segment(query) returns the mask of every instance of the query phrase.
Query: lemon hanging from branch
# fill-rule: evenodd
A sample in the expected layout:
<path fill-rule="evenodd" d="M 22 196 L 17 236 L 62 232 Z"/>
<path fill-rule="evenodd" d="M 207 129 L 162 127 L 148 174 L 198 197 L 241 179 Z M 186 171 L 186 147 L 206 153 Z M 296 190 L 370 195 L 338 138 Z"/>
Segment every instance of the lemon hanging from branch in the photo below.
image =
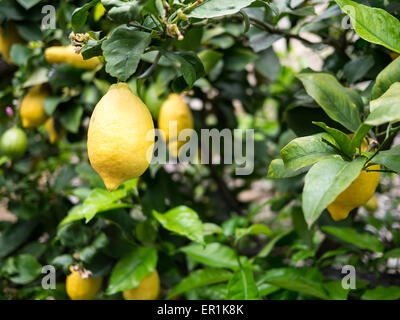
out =
<path fill-rule="evenodd" d="M 171 153 L 174 157 L 178 156 L 180 148 L 188 141 L 186 140 L 182 142 L 179 138 L 179 134 L 185 129 L 193 129 L 193 119 L 191 111 L 187 104 L 183 100 L 178 94 L 170 94 L 161 107 L 158 119 L 158 126 L 168 144 Z"/>
<path fill-rule="evenodd" d="M 327 208 L 333 220 L 337 221 L 346 219 L 351 211 L 356 208 L 364 205 L 372 198 L 379 183 L 380 173 L 380 165 L 377 164 L 369 166 L 367 170 L 373 170 L 369 171 L 363 170 L 356 179 L 352 182 L 350 186 L 345 189 Z M 361 147 L 361 151 L 366 151 L 368 146 L 367 142 L 365 140 Z"/>
<path fill-rule="evenodd" d="M 159 275 L 156 269 L 154 272 L 146 276 L 141 282 L 138 287 L 128 290 L 123 291 L 123 296 L 125 300 L 155 300 L 159 297 L 160 291 L 160 282 Z"/>
<path fill-rule="evenodd" d="M 133 94 L 127 83 L 119 83 L 111 86 L 108 91 L 97 104 L 90 119 L 87 144 L 90 163 L 96 172 L 100 175 L 109 191 L 117 189 L 120 184 L 127 180 L 138 177 L 143 174 L 148 167 L 150 163 L 153 151 L 155 137 L 153 120 L 148 109 L 141 99 Z"/>
<path fill-rule="evenodd" d="M 89 273 L 80 270 L 76 267 L 71 266 L 70 269 L 71 273 L 67 276 L 66 281 L 66 289 L 67 293 L 71 300 L 91 300 L 97 294 L 101 287 L 102 282 L 102 278 L 92 278 Z"/>
<path fill-rule="evenodd" d="M 45 54 L 46 60 L 51 64 L 59 64 L 64 63 L 69 64 L 78 68 L 81 68 L 89 70 L 96 68 L 101 62 L 100 62 L 99 58 L 95 57 L 85 60 L 83 58 L 82 54 L 80 53 L 77 54 L 73 46 L 54 46 L 46 49 Z"/>

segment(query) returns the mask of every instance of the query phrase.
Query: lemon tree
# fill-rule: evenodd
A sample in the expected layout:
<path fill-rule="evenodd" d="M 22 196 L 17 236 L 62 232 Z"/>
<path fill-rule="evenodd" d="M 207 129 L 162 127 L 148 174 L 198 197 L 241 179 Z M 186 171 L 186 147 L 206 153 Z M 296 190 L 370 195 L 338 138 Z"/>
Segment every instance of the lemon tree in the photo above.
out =
<path fill-rule="evenodd" d="M 397 1 L 337 0 L 326 1 L 208 0 L 45 0 L 0 0 L 0 299 L 145 300 L 168 299 L 327 300 L 400 299 L 399 267 L 400 243 L 398 196 L 400 165 L 399 133 L 400 113 L 400 14 Z M 343 265 L 355 267 L 356 287 L 342 287 Z M 55 290 L 42 287 L 44 265 L 55 267 Z M 208 132 L 220 134 L 219 149 L 212 138 L 205 147 L 199 137 Z M 188 144 L 196 151 L 193 161 L 175 161 L 188 150 Z M 153 162 L 164 149 L 168 163 Z M 246 164 L 253 169 L 245 175 L 236 174 Z M 46 16 L 45 4 L 55 9 L 55 16 Z M 235 148 L 230 151 L 222 146 L 228 141 Z M 238 139 L 252 133 L 250 141 Z M 176 131 L 169 131 L 171 122 L 175 123 Z"/>

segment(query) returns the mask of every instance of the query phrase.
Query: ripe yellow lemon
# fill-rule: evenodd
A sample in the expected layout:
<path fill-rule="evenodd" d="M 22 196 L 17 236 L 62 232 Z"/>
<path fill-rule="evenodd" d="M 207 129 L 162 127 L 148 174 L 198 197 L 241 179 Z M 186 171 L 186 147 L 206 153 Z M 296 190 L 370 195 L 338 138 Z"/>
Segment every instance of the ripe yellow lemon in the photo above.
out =
<path fill-rule="evenodd" d="M 156 269 L 154 272 L 146 276 L 141 282 L 138 287 L 129 290 L 123 291 L 123 296 L 125 300 L 155 300 L 159 297 L 160 291 L 160 282 L 159 275 Z"/>
<path fill-rule="evenodd" d="M 102 278 L 83 278 L 80 272 L 74 270 L 70 268 L 71 272 L 66 279 L 66 289 L 67 293 L 71 300 L 91 300 L 97 294 L 101 287 L 102 282 Z"/>
<path fill-rule="evenodd" d="M 30 89 L 22 101 L 20 109 L 20 114 L 22 122 L 23 127 L 28 128 L 32 128 L 37 127 L 41 125 L 46 121 L 48 117 L 44 109 L 43 105 L 44 99 L 50 96 L 49 90 L 43 85 L 36 85 Z"/>
<path fill-rule="evenodd" d="M 179 141 L 178 138 L 181 131 L 185 129 L 193 129 L 193 119 L 191 111 L 187 104 L 183 100 L 178 94 L 170 94 L 168 98 L 164 102 L 161 107 L 158 118 L 158 126 L 169 145 L 169 149 L 173 156 L 177 156 L 182 145 L 183 145 L 188 141 Z M 174 128 L 176 125 L 176 131 L 172 130 L 170 133 L 170 128 Z"/>
<path fill-rule="evenodd" d="M 51 117 L 46 121 L 45 126 L 47 132 L 49 137 L 50 143 L 53 144 L 57 142 L 63 137 L 66 135 L 66 131 L 64 127 L 63 129 L 58 123 L 56 123 L 53 117 Z"/>
<path fill-rule="evenodd" d="M 0 28 L 0 51 L 7 62 L 7 63 L 11 64 L 13 63 L 10 57 L 10 52 L 13 45 L 13 44 L 23 42 L 22 38 L 20 36 L 17 31 L 16 27 L 12 22 L 8 22 L 7 24 L 6 22 L 5 28 Z"/>
<path fill-rule="evenodd" d="M 64 63 L 72 65 L 76 67 L 90 70 L 95 68 L 101 63 L 99 59 L 95 57 L 85 60 L 83 59 L 82 54 L 76 54 L 73 46 L 54 46 L 46 49 L 45 52 L 45 56 L 47 61 L 52 64 L 59 64 Z"/>
<path fill-rule="evenodd" d="M 153 120 L 149 111 L 140 98 L 133 94 L 127 83 L 119 83 L 111 86 L 108 91 L 97 104 L 90 119 L 87 144 L 89 159 L 92 166 L 96 172 L 100 175 L 109 191 L 117 189 L 120 184 L 127 180 L 138 177 L 143 174 L 148 167 L 150 163 L 153 150 L 155 137 Z"/>
<path fill-rule="evenodd" d="M 363 170 L 356 179 L 352 182 L 350 186 L 345 189 L 327 208 L 333 220 L 337 221 L 342 220 L 347 218 L 351 210 L 364 205 L 372 198 L 379 183 L 380 173 L 375 171 L 369 172 Z M 380 165 L 373 165 L 368 167 L 369 170 L 380 170 Z M 367 149 L 368 145 L 366 141 L 363 141 L 361 148 L 363 152 Z"/>

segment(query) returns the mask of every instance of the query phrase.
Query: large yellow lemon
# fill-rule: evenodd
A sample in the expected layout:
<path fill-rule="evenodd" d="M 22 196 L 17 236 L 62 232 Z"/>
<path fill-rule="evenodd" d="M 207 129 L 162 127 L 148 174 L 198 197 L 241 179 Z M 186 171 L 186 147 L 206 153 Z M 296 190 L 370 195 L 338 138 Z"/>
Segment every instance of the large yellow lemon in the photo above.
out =
<path fill-rule="evenodd" d="M 73 46 L 54 46 L 46 49 L 45 52 L 45 56 L 47 61 L 52 64 L 59 64 L 64 63 L 69 64 L 76 67 L 86 69 L 93 69 L 101 63 L 99 59 L 95 57 L 85 60 L 83 59 L 82 54 L 76 54 Z"/>
<path fill-rule="evenodd" d="M 102 282 L 102 278 L 83 278 L 79 271 L 74 271 L 71 267 L 71 274 L 68 275 L 66 279 L 66 289 L 67 293 L 71 300 L 91 300 L 97 294 L 101 287 Z"/>
<path fill-rule="evenodd" d="M 140 98 L 134 95 L 129 87 L 126 83 L 119 83 L 111 86 L 108 91 L 97 104 L 90 119 L 87 144 L 90 163 L 97 173 L 100 175 L 109 191 L 117 189 L 119 185 L 125 181 L 142 175 L 149 165 L 153 150 L 155 137 L 153 120 L 149 111 Z"/>
<path fill-rule="evenodd" d="M 351 210 L 364 205 L 372 198 L 379 183 L 380 173 L 375 171 L 369 172 L 363 170 L 356 179 L 352 182 L 350 186 L 343 191 L 327 208 L 333 220 L 337 221 L 342 220 L 347 218 Z M 380 170 L 380 165 L 373 165 L 367 168 L 370 170 Z M 368 146 L 365 140 L 361 146 L 362 152 L 366 150 Z"/>
<path fill-rule="evenodd" d="M 66 135 L 66 130 L 60 126 L 57 126 L 53 117 L 51 117 L 46 121 L 45 126 L 47 132 L 49 137 L 50 143 L 53 144 L 57 142 L 63 137 Z"/>
<path fill-rule="evenodd" d="M 6 22 L 5 28 L 0 28 L 0 51 L 7 62 L 7 63 L 11 64 L 13 63 L 10 57 L 10 52 L 13 45 L 13 44 L 23 42 L 22 38 L 20 36 L 17 31 L 16 27 L 12 22 L 8 22 L 7 24 Z"/>
<path fill-rule="evenodd" d="M 160 291 L 160 282 L 159 275 L 156 269 L 154 272 L 146 276 L 141 282 L 138 287 L 129 290 L 123 291 L 123 296 L 125 300 L 155 300 L 159 297 Z"/>
<path fill-rule="evenodd" d="M 32 128 L 37 127 L 45 123 L 48 117 L 44 109 L 43 103 L 45 98 L 49 97 L 50 93 L 48 89 L 43 85 L 36 85 L 30 89 L 26 95 L 23 99 L 20 108 L 20 114 L 22 122 L 23 127 L 28 128 Z"/>
<path fill-rule="evenodd" d="M 158 118 L 158 126 L 161 131 L 163 136 L 168 143 L 170 151 L 173 156 L 177 156 L 182 145 L 183 145 L 188 141 L 179 141 L 178 138 L 181 131 L 185 129 L 193 129 L 193 119 L 191 111 L 187 104 L 186 104 L 178 94 L 170 94 L 161 107 Z M 170 128 L 175 128 L 176 124 L 176 133 L 172 129 L 170 133 Z"/>

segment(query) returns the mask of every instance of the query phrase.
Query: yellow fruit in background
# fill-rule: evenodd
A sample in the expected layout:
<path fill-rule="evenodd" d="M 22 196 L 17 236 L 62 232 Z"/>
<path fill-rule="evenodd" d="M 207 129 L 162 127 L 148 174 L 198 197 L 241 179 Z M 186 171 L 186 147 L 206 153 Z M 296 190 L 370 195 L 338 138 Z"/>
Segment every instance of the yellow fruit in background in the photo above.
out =
<path fill-rule="evenodd" d="M 43 103 L 45 98 L 49 97 L 50 93 L 48 89 L 43 85 L 36 85 L 30 89 L 23 99 L 21 103 L 20 110 L 20 114 L 22 122 L 23 127 L 28 128 L 32 128 L 37 127 L 41 125 L 46 121 L 48 117 L 44 109 Z"/>
<path fill-rule="evenodd" d="M 83 278 L 80 272 L 76 271 L 71 268 L 71 274 L 68 275 L 66 279 L 66 289 L 67 293 L 71 300 L 91 300 L 97 294 L 101 287 L 102 282 L 102 278 Z"/>
<path fill-rule="evenodd" d="M 183 100 L 178 94 L 170 94 L 168 98 L 164 102 L 161 107 L 158 118 L 158 126 L 160 130 L 162 130 L 165 139 L 169 144 L 169 149 L 173 156 L 177 156 L 182 145 L 183 145 L 188 141 L 179 141 L 178 137 L 181 131 L 185 129 L 193 129 L 193 119 L 191 111 L 187 104 Z M 174 121 L 176 121 L 176 132 L 169 132 L 170 126 L 174 128 Z"/>
<path fill-rule="evenodd" d="M 13 63 L 10 57 L 10 54 L 11 48 L 15 43 L 19 43 L 24 41 L 23 40 L 18 33 L 15 25 L 11 22 L 7 22 L 4 28 L 0 28 L 0 51 L 7 62 L 8 64 L 12 64 Z"/>
<path fill-rule="evenodd" d="M 87 144 L 90 163 L 96 172 L 100 175 L 109 191 L 117 189 L 120 184 L 127 180 L 138 177 L 143 174 L 150 164 L 151 158 L 153 152 L 155 136 L 153 120 L 149 111 L 140 98 L 134 95 L 129 87 L 127 83 L 119 83 L 111 86 L 108 91 L 97 104 L 90 119 Z"/>
<path fill-rule="evenodd" d="M 342 220 L 347 218 L 351 210 L 366 204 L 373 196 L 379 183 L 380 173 L 375 171 L 369 172 L 363 170 L 356 179 L 352 182 L 350 186 L 345 189 L 327 208 L 333 220 L 337 221 Z M 368 142 L 364 140 L 361 146 L 361 151 L 366 151 L 368 147 Z M 368 167 L 369 170 L 380 170 L 380 165 L 373 165 Z"/>
<path fill-rule="evenodd" d="M 65 128 L 62 128 L 61 125 L 57 124 L 54 119 L 54 118 L 51 117 L 46 121 L 45 126 L 47 132 L 49 136 L 50 143 L 53 144 L 57 142 L 63 137 L 66 135 L 66 131 Z"/>
<path fill-rule="evenodd" d="M 52 64 L 59 64 L 64 63 L 69 64 L 76 67 L 90 70 L 95 68 L 101 63 L 99 59 L 95 57 L 85 60 L 83 59 L 82 54 L 76 54 L 74 46 L 54 46 L 46 49 L 45 52 L 45 56 L 47 61 Z"/>
<path fill-rule="evenodd" d="M 377 210 L 379 206 L 379 204 L 377 199 L 374 195 L 365 205 L 364 207 L 369 211 L 373 212 Z"/>
<path fill-rule="evenodd" d="M 160 291 L 160 282 L 159 275 L 156 269 L 154 272 L 146 276 L 141 282 L 138 287 L 129 290 L 123 291 L 123 296 L 125 300 L 155 300 L 159 297 Z"/>

